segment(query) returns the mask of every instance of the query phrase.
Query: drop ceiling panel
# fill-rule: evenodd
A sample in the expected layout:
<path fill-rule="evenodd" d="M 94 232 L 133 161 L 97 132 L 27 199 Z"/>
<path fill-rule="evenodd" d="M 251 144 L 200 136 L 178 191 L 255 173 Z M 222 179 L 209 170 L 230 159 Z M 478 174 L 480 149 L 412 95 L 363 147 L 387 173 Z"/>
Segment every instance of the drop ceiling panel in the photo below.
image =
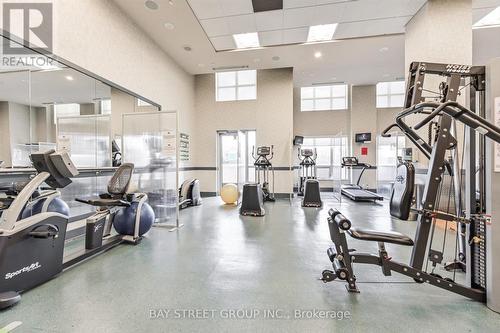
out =
<path fill-rule="evenodd" d="M 261 12 L 255 14 L 256 25 L 257 31 L 261 31 L 276 30 L 283 29 L 283 20 L 284 12 L 281 10 L 274 10 L 276 11 Z"/>
<path fill-rule="evenodd" d="M 211 18 L 220 17 L 224 16 L 224 12 L 219 0 L 189 0 L 189 4 L 198 19 L 204 19 Z"/>
<path fill-rule="evenodd" d="M 294 29 L 288 29 L 283 31 L 283 42 L 284 44 L 288 44 L 301 43 L 307 40 L 308 30 L 308 28 L 298 28 Z"/>
<path fill-rule="evenodd" d="M 426 0 L 283 0 L 284 9 L 257 13 L 253 12 L 252 0 L 187 0 L 201 24 L 208 38 L 229 36 L 232 44 L 232 34 L 255 32 L 259 33 L 262 46 L 267 46 L 306 42 L 309 27 L 315 25 L 338 23 L 337 33 L 333 38 L 353 38 L 379 34 L 394 34 L 403 32 L 409 16 L 413 16 Z M 224 49 L 215 48 L 216 51 L 227 50 L 228 43 L 218 41 L 212 45 L 224 44 Z M 281 34 L 275 33 L 261 34 L 278 30 Z M 373 28 L 369 29 L 372 23 Z M 358 22 L 367 22 L 363 24 Z"/>
<path fill-rule="evenodd" d="M 255 15 L 251 14 L 246 14 L 248 15 L 233 16 L 225 18 L 228 26 L 230 34 L 236 34 L 253 32 L 257 32 L 256 25 Z"/>
<path fill-rule="evenodd" d="M 236 15 L 251 14 L 253 13 L 253 6 L 251 0 L 219 0 L 219 4 L 223 9 L 226 16 Z"/>
<path fill-rule="evenodd" d="M 411 17 L 402 17 L 386 19 L 365 21 L 363 22 L 359 22 L 343 23 L 339 25 L 334 36 L 337 39 L 361 37 L 373 36 L 380 35 L 400 33 L 405 33 L 405 25 Z"/>
<path fill-rule="evenodd" d="M 216 37 L 210 38 L 210 40 L 216 50 L 228 50 L 235 49 L 236 47 L 234 40 L 232 36 L 219 36 L 221 37 Z"/>
<path fill-rule="evenodd" d="M 284 15 L 284 29 L 292 28 L 296 28 L 314 25 L 315 19 L 314 15 L 316 11 L 314 7 L 304 7 L 302 8 L 297 8 L 293 9 L 285 10 Z"/>
<path fill-rule="evenodd" d="M 260 32 L 259 35 L 260 44 L 263 46 L 267 46 L 278 45 L 283 44 L 283 31 L 281 30 L 276 30 L 274 31 L 270 31 Z"/>
<path fill-rule="evenodd" d="M 283 7 L 284 9 L 295 8 L 305 7 L 309 6 L 313 6 L 317 5 L 317 0 L 283 0 Z"/>
<path fill-rule="evenodd" d="M 218 36 L 227 35 L 231 34 L 225 18 L 215 18 L 213 19 L 209 19 L 200 21 L 203 28 L 208 36 L 211 37 Z"/>

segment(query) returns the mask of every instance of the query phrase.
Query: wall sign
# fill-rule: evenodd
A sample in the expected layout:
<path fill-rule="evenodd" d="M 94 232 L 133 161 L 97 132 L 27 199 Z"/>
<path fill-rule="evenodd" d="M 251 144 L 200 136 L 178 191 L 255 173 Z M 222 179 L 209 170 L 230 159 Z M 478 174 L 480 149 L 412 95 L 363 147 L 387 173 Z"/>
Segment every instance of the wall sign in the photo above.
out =
<path fill-rule="evenodd" d="M 494 145 L 494 172 L 500 172 L 500 144 L 495 142 Z M 496 97 L 494 101 L 494 122 L 496 126 L 500 126 L 500 97 Z"/>
<path fill-rule="evenodd" d="M 189 161 L 190 157 L 189 150 L 190 140 L 189 135 L 184 133 L 180 133 L 180 139 L 179 152 L 180 160 L 183 161 Z"/>

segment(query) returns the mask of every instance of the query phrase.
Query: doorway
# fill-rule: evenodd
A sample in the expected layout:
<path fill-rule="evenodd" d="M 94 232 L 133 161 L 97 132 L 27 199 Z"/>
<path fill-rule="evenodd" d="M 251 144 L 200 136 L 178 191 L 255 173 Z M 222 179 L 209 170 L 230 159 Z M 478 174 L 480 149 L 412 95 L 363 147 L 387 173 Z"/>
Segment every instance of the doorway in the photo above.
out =
<path fill-rule="evenodd" d="M 256 130 L 229 130 L 227 131 L 218 131 L 217 151 L 218 157 L 218 166 L 217 193 L 219 194 L 222 187 L 226 184 L 236 184 L 240 191 L 244 184 L 254 181 L 254 170 L 252 154 L 252 150 L 255 146 L 256 142 Z"/>

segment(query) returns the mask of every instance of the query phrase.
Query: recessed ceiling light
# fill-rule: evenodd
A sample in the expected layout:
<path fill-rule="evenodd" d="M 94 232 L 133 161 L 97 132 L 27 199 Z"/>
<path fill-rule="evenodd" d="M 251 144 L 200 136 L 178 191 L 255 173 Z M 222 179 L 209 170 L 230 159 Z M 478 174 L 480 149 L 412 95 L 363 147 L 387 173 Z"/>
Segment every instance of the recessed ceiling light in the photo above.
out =
<path fill-rule="evenodd" d="M 387 47 L 383 47 L 379 49 L 379 52 L 386 52 L 390 49 Z"/>
<path fill-rule="evenodd" d="M 183 49 L 188 52 L 192 51 L 192 48 L 189 46 L 184 46 Z"/>
<path fill-rule="evenodd" d="M 253 33 L 249 33 L 237 34 L 233 35 L 233 38 L 235 42 L 238 49 L 253 48 L 260 47 L 259 37 L 257 32 L 251 32 Z"/>
<path fill-rule="evenodd" d="M 169 5 L 173 6 L 174 4 L 173 0 L 170 0 L 168 1 Z"/>
<path fill-rule="evenodd" d="M 491 27 L 500 25 L 500 6 L 493 10 L 483 17 L 473 25 L 474 28 Z"/>
<path fill-rule="evenodd" d="M 325 41 L 332 40 L 338 24 L 334 23 L 336 24 L 330 24 L 320 25 L 310 26 L 308 34 L 307 42 L 312 42 Z"/>
<path fill-rule="evenodd" d="M 386 78 L 390 76 L 389 74 L 383 74 L 383 77 Z"/>
<path fill-rule="evenodd" d="M 257 63 L 261 61 L 261 59 L 260 58 L 256 58 L 252 60 L 255 62 L 253 63 Z"/>
<path fill-rule="evenodd" d="M 168 30 L 173 30 L 175 28 L 174 24 L 170 22 L 166 22 L 164 25 L 164 27 Z"/>
<path fill-rule="evenodd" d="M 273 56 L 272 59 L 274 61 L 279 61 L 280 59 L 280 57 L 278 56 Z"/>
<path fill-rule="evenodd" d="M 69 80 L 67 81 L 72 81 L 75 79 L 73 77 L 68 75 L 69 76 L 65 76 L 65 79 Z"/>
<path fill-rule="evenodd" d="M 199 62 L 198 67 L 202 68 L 200 67 L 205 67 L 205 64 L 201 63 L 200 64 Z"/>
<path fill-rule="evenodd" d="M 322 57 L 322 53 L 318 51 L 314 53 L 314 57 L 317 58 L 321 58 Z"/>
<path fill-rule="evenodd" d="M 337 78 L 335 77 L 331 77 L 332 82 L 333 81 L 337 80 Z"/>
<path fill-rule="evenodd" d="M 159 7 L 159 6 L 155 1 L 151 0 L 147 0 L 146 2 L 145 0 L 145 6 L 149 9 L 153 10 L 157 10 Z"/>

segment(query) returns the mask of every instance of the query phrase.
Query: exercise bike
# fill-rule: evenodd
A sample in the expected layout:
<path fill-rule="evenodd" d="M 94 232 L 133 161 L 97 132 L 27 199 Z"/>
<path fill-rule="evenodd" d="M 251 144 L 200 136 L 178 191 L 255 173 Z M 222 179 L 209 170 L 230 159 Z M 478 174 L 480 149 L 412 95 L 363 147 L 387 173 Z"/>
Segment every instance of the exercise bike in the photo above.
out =
<path fill-rule="evenodd" d="M 86 220 L 85 249 L 64 257 L 64 249 L 69 216 L 56 211 L 46 211 L 36 212 L 31 209 L 31 215 L 20 219 L 21 213 L 28 203 L 33 194 L 44 182 L 52 188 L 57 189 L 63 188 L 72 183 L 71 178 L 78 175 L 78 171 L 73 164 L 67 152 L 57 152 L 52 150 L 42 153 L 33 153 L 30 157 L 37 174 L 19 193 L 8 208 L 3 213 L 0 219 L 0 276 L 3 280 L 0 286 L 0 309 L 10 307 L 20 301 L 21 293 L 49 280 L 71 266 L 124 242 L 138 244 L 143 236 L 151 227 L 154 220 L 154 214 L 151 208 L 146 204 L 147 196 L 141 193 L 126 194 L 132 175 L 134 165 L 124 164 L 118 168 L 108 184 L 108 193 L 101 195 L 98 199 L 76 200 L 98 207 L 95 213 Z M 111 225 L 115 228 L 117 234 L 112 234 Z"/>

